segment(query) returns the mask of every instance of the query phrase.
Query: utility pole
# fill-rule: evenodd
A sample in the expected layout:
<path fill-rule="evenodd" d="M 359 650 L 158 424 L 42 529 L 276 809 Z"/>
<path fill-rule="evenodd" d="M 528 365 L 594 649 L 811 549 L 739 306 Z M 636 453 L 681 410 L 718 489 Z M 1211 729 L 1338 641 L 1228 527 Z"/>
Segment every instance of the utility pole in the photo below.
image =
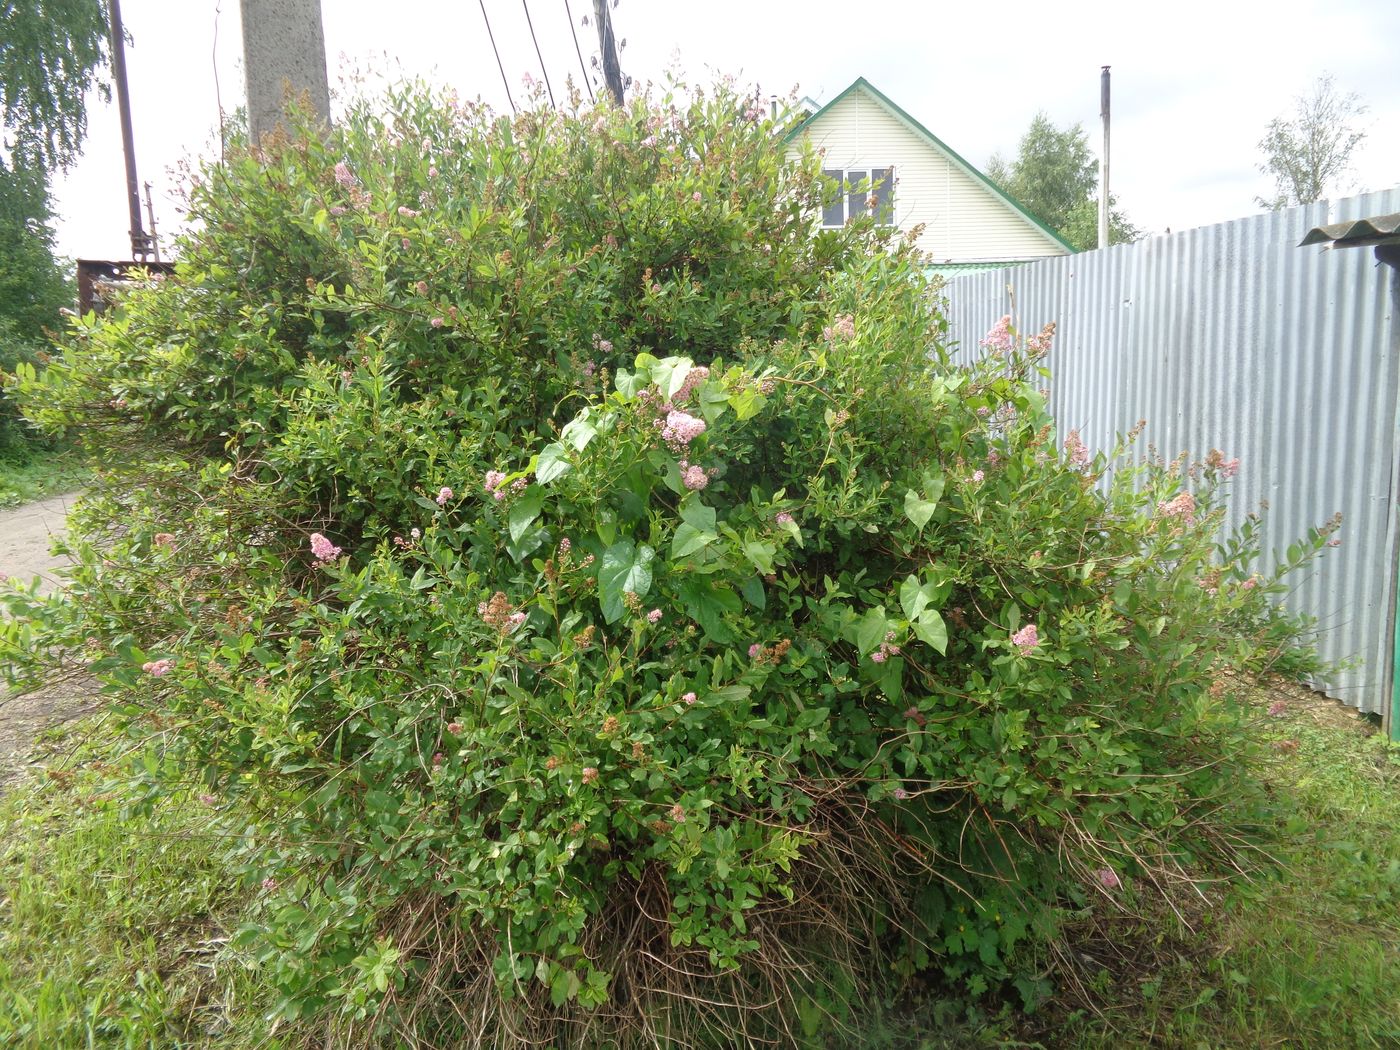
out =
<path fill-rule="evenodd" d="M 149 240 L 154 262 L 158 263 L 161 261 L 156 221 L 154 214 L 152 196 L 152 185 L 148 180 L 144 184 L 146 210 L 149 226 Z"/>
<path fill-rule="evenodd" d="M 604 80 L 617 105 L 621 107 L 624 102 L 624 86 L 611 21 L 608 0 L 594 0 L 594 9 L 600 43 Z"/>
<path fill-rule="evenodd" d="M 324 122 L 329 122 L 329 91 L 320 0 L 240 0 L 249 120 L 252 140 L 256 142 L 279 126 L 285 116 L 287 101 L 306 95 L 312 110 Z"/>
<path fill-rule="evenodd" d="M 1101 185 L 1098 221 L 1098 248 L 1103 249 L 1109 245 L 1109 210 L 1110 193 L 1109 184 L 1110 144 L 1110 66 L 1104 64 L 1101 75 L 1101 115 L 1103 127 L 1103 144 L 1101 166 Z"/>
<path fill-rule="evenodd" d="M 147 262 L 153 253 L 152 242 L 143 230 L 141 208 L 134 151 L 134 140 L 124 50 L 124 35 L 119 0 L 109 0 L 109 23 L 111 36 L 113 77 L 116 85 L 125 164 L 126 191 L 128 202 L 132 259 L 138 262 Z"/>

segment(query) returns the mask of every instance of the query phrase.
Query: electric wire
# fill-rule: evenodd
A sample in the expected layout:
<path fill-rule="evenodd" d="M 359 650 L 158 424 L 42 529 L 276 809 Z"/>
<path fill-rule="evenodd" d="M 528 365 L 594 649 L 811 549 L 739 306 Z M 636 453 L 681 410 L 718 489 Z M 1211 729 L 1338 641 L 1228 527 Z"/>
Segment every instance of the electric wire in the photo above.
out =
<path fill-rule="evenodd" d="M 548 76 L 547 68 L 544 63 L 529 11 L 527 0 L 522 0 L 522 4 L 536 52 L 544 78 L 552 107 L 557 108 Z"/>
<path fill-rule="evenodd" d="M 495 56 L 506 93 L 513 115 L 518 115 L 510 90 L 509 84 L 500 57 L 483 0 L 479 0 L 480 5 L 490 41 Z"/>
<path fill-rule="evenodd" d="M 584 82 L 589 94 L 590 102 L 596 104 L 596 99 L 591 84 L 588 70 L 583 58 L 578 40 L 574 21 L 572 17 L 569 0 L 563 0 L 569 22 L 575 47 L 583 74 Z"/>

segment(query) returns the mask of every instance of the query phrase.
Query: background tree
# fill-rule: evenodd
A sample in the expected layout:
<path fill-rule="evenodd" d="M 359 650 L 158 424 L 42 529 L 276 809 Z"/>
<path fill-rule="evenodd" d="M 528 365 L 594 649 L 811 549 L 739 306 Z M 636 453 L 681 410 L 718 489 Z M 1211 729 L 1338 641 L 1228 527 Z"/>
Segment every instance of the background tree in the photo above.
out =
<path fill-rule="evenodd" d="M 987 164 L 987 175 L 1011 196 L 1080 251 L 1097 247 L 1097 204 L 1098 166 L 1081 123 L 1062 128 L 1056 126 L 1043 111 L 1036 115 L 1020 141 L 1016 155 L 1010 162 L 997 153 Z M 1116 199 L 1110 198 L 1110 244 L 1135 240 L 1141 233 L 1116 206 Z"/>
<path fill-rule="evenodd" d="M 108 91 L 98 76 L 108 60 L 107 12 L 105 0 L 8 0 L 0 5 L 0 123 L 12 137 L 6 144 L 7 153 L 50 172 L 70 164 L 77 156 L 86 133 L 86 95 L 91 88 Z"/>
<path fill-rule="evenodd" d="M 1344 180 L 1351 170 L 1351 156 L 1368 134 L 1357 122 L 1369 109 L 1355 93 L 1339 94 L 1331 74 L 1323 74 L 1314 84 L 1309 95 L 1296 97 L 1293 116 L 1276 118 L 1270 122 L 1258 146 L 1264 157 L 1258 169 L 1275 180 L 1276 192 L 1272 197 L 1257 197 L 1256 201 L 1260 206 L 1276 210 L 1294 205 L 1311 203 L 1323 198 L 1330 188 L 1345 189 Z"/>
<path fill-rule="evenodd" d="M 12 370 L 19 361 L 34 361 L 46 344 L 45 330 L 59 328 L 59 309 L 72 299 L 66 264 L 56 258 L 48 180 L 53 172 L 69 166 L 78 156 L 87 130 L 86 103 L 89 90 L 108 91 L 100 76 L 109 56 L 106 0 L 3 0 L 0 4 L 0 123 L 5 139 L 0 145 L 0 371 Z M 28 436 L 10 402 L 0 394 L 0 458 L 24 458 Z"/>

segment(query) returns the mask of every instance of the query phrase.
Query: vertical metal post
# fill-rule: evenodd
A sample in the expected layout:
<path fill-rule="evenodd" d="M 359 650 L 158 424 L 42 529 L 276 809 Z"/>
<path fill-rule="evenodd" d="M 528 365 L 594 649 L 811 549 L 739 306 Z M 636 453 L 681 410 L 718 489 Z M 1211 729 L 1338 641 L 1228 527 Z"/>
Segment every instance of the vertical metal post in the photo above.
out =
<path fill-rule="evenodd" d="M 145 195 L 145 201 L 147 218 L 149 226 L 149 241 L 154 261 L 158 264 L 161 260 L 156 222 L 153 209 L 152 192 L 152 184 L 148 181 L 143 184 Z"/>
<path fill-rule="evenodd" d="M 119 0 L 109 0 L 113 76 L 116 85 L 125 163 L 126 186 L 130 223 L 130 236 L 133 260 L 144 262 L 152 252 L 142 225 L 141 209 L 134 151 L 134 142 L 124 50 L 124 39 Z"/>
<path fill-rule="evenodd" d="M 1110 66 L 1104 64 L 1101 75 L 1101 114 L 1103 130 L 1103 144 L 1101 166 L 1101 183 L 1098 222 L 1098 248 L 1103 249 L 1109 245 L 1109 195 L 1110 137 Z"/>

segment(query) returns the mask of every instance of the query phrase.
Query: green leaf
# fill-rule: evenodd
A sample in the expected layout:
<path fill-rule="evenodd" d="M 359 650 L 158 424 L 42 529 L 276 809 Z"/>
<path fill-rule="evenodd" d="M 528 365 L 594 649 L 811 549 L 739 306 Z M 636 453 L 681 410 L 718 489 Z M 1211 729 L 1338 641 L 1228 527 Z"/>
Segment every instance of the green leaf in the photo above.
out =
<path fill-rule="evenodd" d="M 647 376 L 640 373 L 634 373 L 621 369 L 616 372 L 613 382 L 615 390 L 628 400 L 635 397 L 639 391 L 647 385 Z"/>
<path fill-rule="evenodd" d="M 931 518 L 937 507 L 936 500 L 926 500 L 920 497 L 913 489 L 907 491 L 904 502 L 904 510 L 907 517 L 921 530 Z"/>
<path fill-rule="evenodd" d="M 776 552 L 775 546 L 769 542 L 757 540 L 748 540 L 742 544 L 742 549 L 746 557 L 758 572 L 765 575 L 773 572 L 772 560 Z"/>
<path fill-rule="evenodd" d="M 643 598 L 650 589 L 652 581 L 651 564 L 655 556 L 654 550 L 648 546 L 638 546 L 630 539 L 624 539 L 614 544 L 604 552 L 599 573 L 600 604 L 606 621 L 612 623 L 622 618 L 626 611 L 624 596 L 629 591 Z"/>
<path fill-rule="evenodd" d="M 906 618 L 912 621 L 917 619 L 929 603 L 929 596 L 916 576 L 910 574 L 901 586 L 900 594 L 901 608 Z"/>
<path fill-rule="evenodd" d="M 687 614 L 699 623 L 711 639 L 721 644 L 732 642 L 735 636 L 725 620 L 725 614 L 738 614 L 743 607 L 739 597 L 726 587 L 718 587 L 701 577 L 691 576 L 682 583 L 679 594 L 686 607 Z"/>
<path fill-rule="evenodd" d="M 757 576 L 751 576 L 741 584 L 741 592 L 746 601 L 757 610 L 762 611 L 766 606 L 766 596 L 762 580 Z"/>
<path fill-rule="evenodd" d="M 677 528 L 673 538 L 671 553 L 672 560 L 681 560 L 700 550 L 718 538 L 717 533 L 701 531 L 688 522 L 683 522 Z"/>
<path fill-rule="evenodd" d="M 590 418 L 590 409 L 585 409 L 565 426 L 561 432 L 561 438 L 577 451 L 582 452 L 596 435 L 598 431 L 597 427 Z"/>
<path fill-rule="evenodd" d="M 864 655 L 876 649 L 884 639 L 889 630 L 886 613 L 883 607 L 875 607 L 868 610 L 855 627 L 855 641 L 860 652 Z"/>
<path fill-rule="evenodd" d="M 538 457 L 535 469 L 537 482 L 542 485 L 548 484 L 572 469 L 572 464 L 568 461 L 563 446 L 556 442 L 548 445 L 541 451 Z"/>
<path fill-rule="evenodd" d="M 946 655 L 946 651 L 948 639 L 946 625 L 938 611 L 927 608 L 913 625 L 914 634 L 923 642 L 936 650 L 942 655 Z"/>
<path fill-rule="evenodd" d="M 693 362 L 687 358 L 669 357 L 651 366 L 651 378 L 664 395 L 664 401 L 670 401 L 684 384 L 686 378 L 693 366 Z"/>
<path fill-rule="evenodd" d="M 519 544 L 520 538 L 539 515 L 544 503 L 545 495 L 539 485 L 529 487 L 523 495 L 511 505 L 508 515 L 509 534 L 513 544 Z"/>
<path fill-rule="evenodd" d="M 701 532 L 711 532 L 715 530 L 716 524 L 716 513 L 713 508 L 703 504 L 697 493 L 690 493 L 682 502 L 679 509 L 682 520 Z"/>

